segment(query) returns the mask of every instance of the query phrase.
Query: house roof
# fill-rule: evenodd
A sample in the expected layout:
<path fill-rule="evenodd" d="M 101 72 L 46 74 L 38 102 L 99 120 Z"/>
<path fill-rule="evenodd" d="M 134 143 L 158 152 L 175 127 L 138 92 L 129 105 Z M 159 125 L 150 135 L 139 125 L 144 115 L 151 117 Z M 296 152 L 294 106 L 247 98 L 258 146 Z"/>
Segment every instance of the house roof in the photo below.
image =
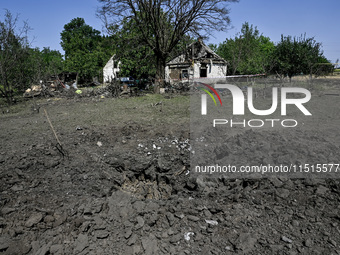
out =
<path fill-rule="evenodd" d="M 193 60 L 194 61 L 204 62 L 209 63 L 213 62 L 214 63 L 220 63 L 227 64 L 227 61 L 225 60 L 214 52 L 211 48 L 204 44 L 202 40 L 196 40 L 198 41 L 192 43 L 186 48 L 185 52 L 176 57 L 167 63 L 167 65 L 176 65 L 191 64 Z"/>

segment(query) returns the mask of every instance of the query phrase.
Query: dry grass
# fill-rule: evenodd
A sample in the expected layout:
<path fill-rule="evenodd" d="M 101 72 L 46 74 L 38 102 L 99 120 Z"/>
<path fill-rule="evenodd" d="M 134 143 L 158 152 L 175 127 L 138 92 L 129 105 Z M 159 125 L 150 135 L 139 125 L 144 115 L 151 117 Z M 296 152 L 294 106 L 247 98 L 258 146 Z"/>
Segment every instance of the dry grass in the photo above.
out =
<path fill-rule="evenodd" d="M 176 123 L 180 125 L 188 125 L 190 116 L 189 109 L 189 97 L 179 95 L 171 97 L 160 95 L 150 94 L 145 96 L 122 99 L 114 98 L 94 98 L 68 99 L 64 98 L 40 99 L 35 102 L 41 108 L 38 113 L 32 111 L 33 100 L 14 105 L 9 108 L 9 113 L 4 114 L 0 114 L 0 129 L 4 129 L 11 128 L 11 132 L 16 134 L 19 139 L 27 140 L 31 136 L 36 133 L 47 134 L 51 133 L 50 128 L 43 109 L 47 110 L 51 122 L 58 134 L 75 132 L 77 127 L 85 127 L 89 128 L 104 127 L 114 127 L 119 128 L 124 126 L 130 122 L 134 122 L 140 125 L 153 126 L 161 125 L 166 127 L 172 123 Z M 11 127 L 8 123 L 10 122 L 16 123 Z"/>

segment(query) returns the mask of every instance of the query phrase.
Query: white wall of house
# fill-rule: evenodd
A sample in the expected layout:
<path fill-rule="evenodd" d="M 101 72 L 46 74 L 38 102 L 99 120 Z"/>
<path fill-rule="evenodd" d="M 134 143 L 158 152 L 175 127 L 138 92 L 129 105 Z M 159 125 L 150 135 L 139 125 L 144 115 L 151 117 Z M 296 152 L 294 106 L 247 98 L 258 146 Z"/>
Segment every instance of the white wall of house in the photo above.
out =
<path fill-rule="evenodd" d="M 199 81 L 206 82 L 214 83 L 220 80 L 225 80 L 225 76 L 227 75 L 227 61 L 226 61 L 214 52 L 199 39 L 188 46 L 185 52 L 172 60 L 168 62 L 165 70 L 165 75 L 167 82 L 176 82 L 182 80 L 194 79 Z"/>
<path fill-rule="evenodd" d="M 112 81 L 113 79 L 117 77 L 117 73 L 121 70 L 120 69 L 119 67 L 121 62 L 114 59 L 114 56 L 112 56 L 108 62 L 106 64 L 103 69 L 103 81 L 104 83 L 108 83 Z M 116 64 L 116 68 L 115 66 Z"/>
<path fill-rule="evenodd" d="M 189 78 L 189 79 L 193 79 L 208 83 L 216 83 L 217 81 L 225 79 L 225 77 L 227 73 L 227 66 L 226 64 L 218 63 L 211 63 L 204 65 L 206 69 L 206 77 L 201 77 L 201 67 L 202 67 L 201 63 L 198 62 L 193 64 L 195 65 L 190 67 L 176 68 L 177 70 L 181 68 L 181 71 L 186 70 L 188 70 Z M 165 71 L 165 77 L 167 82 L 176 82 L 179 80 L 175 79 L 171 79 L 170 73 L 174 70 L 168 66 L 166 66 Z M 185 80 L 187 79 L 183 79 L 181 80 Z"/>
<path fill-rule="evenodd" d="M 218 63 L 212 63 L 212 62 L 210 63 L 205 65 L 200 63 L 195 63 L 194 66 L 194 78 L 203 78 L 201 75 L 201 67 L 204 66 L 205 66 L 206 70 L 206 78 L 220 78 L 226 76 L 227 70 L 227 65 Z"/>

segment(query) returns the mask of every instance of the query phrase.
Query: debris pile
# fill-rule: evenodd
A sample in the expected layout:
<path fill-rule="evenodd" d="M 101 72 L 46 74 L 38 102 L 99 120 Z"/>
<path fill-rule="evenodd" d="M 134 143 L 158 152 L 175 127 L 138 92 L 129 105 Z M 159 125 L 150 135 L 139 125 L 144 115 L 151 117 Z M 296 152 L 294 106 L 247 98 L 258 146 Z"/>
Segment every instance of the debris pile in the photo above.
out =
<path fill-rule="evenodd" d="M 169 83 L 165 88 L 166 91 L 170 93 L 180 93 L 189 92 L 190 88 L 190 84 L 193 84 L 190 82 L 184 81 L 180 81 L 182 82 Z"/>

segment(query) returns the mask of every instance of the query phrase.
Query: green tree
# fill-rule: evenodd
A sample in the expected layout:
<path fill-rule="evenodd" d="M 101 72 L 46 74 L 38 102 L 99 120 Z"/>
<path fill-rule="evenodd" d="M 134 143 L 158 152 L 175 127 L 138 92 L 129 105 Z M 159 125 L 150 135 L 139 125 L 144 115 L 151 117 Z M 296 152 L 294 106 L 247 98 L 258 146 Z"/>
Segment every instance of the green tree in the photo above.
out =
<path fill-rule="evenodd" d="M 28 85 L 33 84 L 39 84 L 39 81 L 43 79 L 45 72 L 45 66 L 43 60 L 42 55 L 39 49 L 40 48 L 29 48 L 23 63 L 24 67 L 22 71 L 27 80 Z"/>
<path fill-rule="evenodd" d="M 276 45 L 274 54 L 276 62 L 275 69 L 274 69 L 278 75 L 284 76 L 288 76 L 290 80 L 294 75 L 303 73 L 311 76 L 318 73 L 319 68 L 316 68 L 316 65 L 325 61 L 322 50 L 321 51 L 322 44 L 315 41 L 314 37 L 306 37 L 306 33 L 305 35 L 298 37 L 285 36 L 281 35 L 281 41 Z"/>
<path fill-rule="evenodd" d="M 115 26 L 110 28 L 110 33 L 114 42 L 115 47 L 114 51 L 117 59 L 121 62 L 120 69 L 120 76 L 124 77 L 124 76 L 128 77 L 131 76 L 135 78 L 146 78 L 155 76 L 156 71 L 154 63 L 155 57 L 154 52 L 150 48 L 150 47 L 140 40 L 140 33 L 135 24 L 134 20 L 126 18 L 124 19 L 122 27 Z"/>
<path fill-rule="evenodd" d="M 228 15 L 230 10 L 226 7 L 228 2 L 236 2 L 236 0 L 200 0 L 194 1 L 186 0 L 182 1 L 172 0 L 165 1 L 161 0 L 148 1 L 140 0 L 133 1 L 127 0 L 99 0 L 102 4 L 99 14 L 107 26 L 111 26 L 115 24 L 121 27 L 126 17 L 133 19 L 140 34 L 140 40 L 150 47 L 154 54 L 156 59 L 156 79 L 160 83 L 155 86 L 155 91 L 158 92 L 158 88 L 163 85 L 165 73 L 165 66 L 169 55 L 185 35 L 189 34 L 197 36 L 206 33 L 210 34 L 214 30 L 226 30 L 230 20 Z"/>
<path fill-rule="evenodd" d="M 59 51 L 53 50 L 48 49 L 50 48 L 44 48 L 40 52 L 40 48 L 29 48 L 24 59 L 23 63 L 23 67 L 21 71 L 24 75 L 26 77 L 26 81 L 27 85 L 32 84 L 39 84 L 40 80 L 44 81 L 46 82 L 52 75 L 56 75 L 63 70 L 63 59 L 62 55 Z"/>
<path fill-rule="evenodd" d="M 28 50 L 27 33 L 29 30 L 27 23 L 24 23 L 23 27 L 20 29 L 17 28 L 18 16 L 14 16 L 7 10 L 6 10 L 3 21 L 0 21 L 0 94 L 6 98 L 8 104 L 11 104 L 15 92 L 23 90 L 27 84 L 27 78 L 25 74 L 24 62 L 28 54 Z"/>
<path fill-rule="evenodd" d="M 120 76 L 131 76 L 137 79 L 155 77 L 156 73 L 156 57 L 153 50 L 141 38 L 140 30 L 138 30 L 134 20 L 125 18 L 122 27 L 114 26 L 109 28 L 112 40 L 114 41 L 116 58 L 121 61 L 120 72 Z M 167 61 L 183 52 L 187 45 L 193 41 L 190 36 L 184 36 L 176 46 L 172 50 L 169 54 Z"/>
<path fill-rule="evenodd" d="M 76 72 L 81 80 L 88 80 L 95 76 L 98 76 L 99 72 L 108 58 L 108 53 L 103 48 L 104 42 L 107 38 L 102 37 L 99 31 L 86 24 L 83 18 L 79 18 L 72 19 L 69 23 L 64 26 L 64 29 L 61 33 L 61 45 L 65 53 L 65 70 L 71 72 Z"/>
<path fill-rule="evenodd" d="M 216 44 L 210 44 L 207 46 L 215 52 L 217 52 L 218 48 L 218 45 Z"/>
<path fill-rule="evenodd" d="M 266 37 L 259 33 L 259 30 L 251 25 L 247 21 L 242 25 L 241 32 L 234 38 L 227 39 L 222 43 L 218 46 L 216 52 L 222 57 L 227 60 L 229 64 L 228 71 L 229 74 L 252 74 L 265 73 L 270 71 L 272 67 L 272 55 L 275 47 L 273 42 L 270 41 L 270 38 Z"/>
<path fill-rule="evenodd" d="M 44 66 L 44 75 L 43 79 L 46 79 L 52 75 L 56 75 L 62 71 L 63 69 L 63 58 L 62 54 L 58 51 L 56 50 L 52 50 L 48 47 L 44 47 L 42 51 L 41 52 L 42 59 Z"/>
<path fill-rule="evenodd" d="M 326 57 L 322 56 L 320 56 L 315 64 L 311 67 L 310 74 L 314 75 L 313 74 L 317 77 L 318 76 L 324 76 L 329 74 L 333 74 L 335 67 Z"/>

